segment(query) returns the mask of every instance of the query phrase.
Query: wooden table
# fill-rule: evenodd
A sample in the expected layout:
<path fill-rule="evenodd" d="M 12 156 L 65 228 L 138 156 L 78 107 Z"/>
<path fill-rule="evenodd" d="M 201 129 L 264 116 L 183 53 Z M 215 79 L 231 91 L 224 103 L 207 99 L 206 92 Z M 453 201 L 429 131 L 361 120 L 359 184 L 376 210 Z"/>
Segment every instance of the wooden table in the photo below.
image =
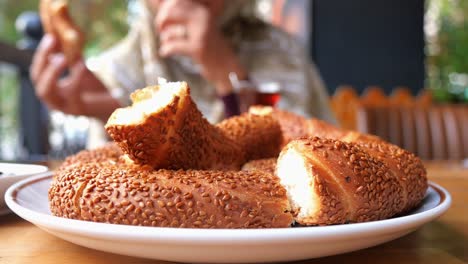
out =
<path fill-rule="evenodd" d="M 468 263 L 468 168 L 463 167 L 461 163 L 427 163 L 429 179 L 446 188 L 452 194 L 453 202 L 448 212 L 436 221 L 425 225 L 417 231 L 404 237 L 382 245 L 360 251 L 324 258 L 298 262 L 297 263 L 397 263 Z M 98 263 L 102 264 L 109 263 L 168 263 L 168 262 L 148 260 L 111 254 L 90 249 L 67 242 L 49 234 L 17 216 L 12 214 L 0 217 L 0 263 Z"/>

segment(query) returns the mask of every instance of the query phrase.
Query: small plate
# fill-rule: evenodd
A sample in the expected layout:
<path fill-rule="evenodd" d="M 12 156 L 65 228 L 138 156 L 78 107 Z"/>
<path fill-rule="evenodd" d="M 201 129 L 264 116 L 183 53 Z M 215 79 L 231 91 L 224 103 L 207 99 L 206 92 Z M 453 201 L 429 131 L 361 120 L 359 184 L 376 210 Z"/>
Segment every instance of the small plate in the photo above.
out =
<path fill-rule="evenodd" d="M 433 220 L 445 212 L 451 204 L 451 198 L 448 192 L 438 185 L 431 183 L 422 205 L 407 215 L 385 220 L 363 223 L 317 227 L 300 227 L 277 229 L 196 229 L 148 227 L 99 223 L 69 219 L 52 216 L 49 209 L 47 192 L 52 179 L 51 174 L 29 178 L 16 184 L 6 192 L 6 203 L 18 215 L 50 233 L 73 243 L 94 249 L 125 255 L 170 261 L 224 263 L 290 261 L 321 257 L 353 251 L 373 246 L 398 238 L 415 230 L 424 224 Z"/>
<path fill-rule="evenodd" d="M 11 212 L 5 203 L 4 198 L 5 193 L 8 188 L 13 184 L 30 176 L 34 175 L 48 171 L 47 167 L 39 165 L 26 164 L 8 163 L 0 163 L 0 215 L 4 215 Z"/>

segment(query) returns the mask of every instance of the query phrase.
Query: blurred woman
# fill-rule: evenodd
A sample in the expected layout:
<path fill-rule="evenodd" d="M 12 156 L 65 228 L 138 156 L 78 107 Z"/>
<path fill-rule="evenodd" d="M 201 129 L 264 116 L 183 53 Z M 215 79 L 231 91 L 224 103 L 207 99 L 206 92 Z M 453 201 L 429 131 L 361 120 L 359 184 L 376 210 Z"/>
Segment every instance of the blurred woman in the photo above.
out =
<path fill-rule="evenodd" d="M 334 118 L 328 106 L 328 98 L 323 84 L 313 64 L 308 61 L 308 57 L 303 48 L 289 35 L 257 19 L 253 13 L 253 1 L 197 0 L 141 0 L 139 13 L 132 25 L 127 37 L 114 47 L 103 53 L 87 66 L 82 59 L 73 65 L 67 66 L 63 55 L 57 52 L 57 40 L 48 34 L 44 37 L 35 55 L 31 68 L 31 77 L 36 87 L 36 93 L 50 108 L 59 110 L 69 114 L 91 116 L 105 121 L 115 108 L 128 105 L 130 93 L 136 89 L 156 84 L 159 76 L 170 81 L 186 81 L 191 88 L 192 97 L 201 111 L 210 122 L 216 122 L 237 112 L 236 105 L 237 95 L 229 77 L 231 72 L 241 80 L 248 80 L 259 85 L 263 82 L 276 82 L 280 87 L 282 96 L 277 106 L 309 117 L 314 116 L 332 122 Z M 69 73 L 66 77 L 60 78 L 68 66 Z"/>

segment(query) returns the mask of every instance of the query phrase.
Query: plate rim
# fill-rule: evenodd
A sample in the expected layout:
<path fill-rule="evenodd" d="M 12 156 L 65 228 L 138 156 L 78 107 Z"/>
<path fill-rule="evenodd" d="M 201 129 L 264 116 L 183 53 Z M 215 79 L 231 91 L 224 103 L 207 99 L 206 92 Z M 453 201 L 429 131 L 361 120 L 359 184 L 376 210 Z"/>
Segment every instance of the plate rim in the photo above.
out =
<path fill-rule="evenodd" d="M 0 180 L 3 179 L 7 179 L 21 177 L 25 177 L 40 174 L 48 172 L 49 170 L 48 166 L 38 164 L 20 163 L 0 162 L 0 166 L 3 165 L 9 165 L 24 166 L 33 167 L 37 168 L 37 171 L 30 173 L 18 174 L 8 175 L 4 175 L 0 176 Z"/>
<path fill-rule="evenodd" d="M 262 243 L 267 244 L 284 243 L 285 240 L 299 242 L 320 239 L 321 241 L 339 239 L 346 235 L 350 239 L 356 236 L 363 237 L 372 235 L 392 233 L 398 231 L 409 230 L 413 231 L 423 224 L 441 216 L 450 207 L 452 200 L 451 196 L 447 190 L 432 181 L 428 181 L 428 188 L 432 188 L 440 196 L 440 201 L 435 207 L 419 213 L 382 220 L 362 223 L 357 223 L 327 226 L 320 226 L 289 228 L 243 229 L 205 229 L 137 226 L 93 222 L 59 217 L 35 211 L 22 206 L 15 200 L 16 195 L 25 187 L 39 181 L 48 180 L 53 177 L 53 172 L 49 171 L 40 175 L 30 177 L 13 184 L 5 193 L 5 202 L 11 210 L 24 219 L 41 228 L 45 228 L 78 235 L 90 234 L 106 239 L 121 239 L 125 241 L 134 241 L 147 242 L 164 241 L 164 243 L 174 243 L 179 244 L 183 241 L 189 243 L 194 241 L 205 244 L 226 243 L 233 245 L 241 243 L 241 245 Z"/>

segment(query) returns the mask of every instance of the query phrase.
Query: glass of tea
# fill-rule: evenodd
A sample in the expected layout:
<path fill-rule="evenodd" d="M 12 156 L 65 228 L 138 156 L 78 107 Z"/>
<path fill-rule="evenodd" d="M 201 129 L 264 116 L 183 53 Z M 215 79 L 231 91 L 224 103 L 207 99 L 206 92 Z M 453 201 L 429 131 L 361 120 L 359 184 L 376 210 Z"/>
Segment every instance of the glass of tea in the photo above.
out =
<path fill-rule="evenodd" d="M 246 112 L 250 106 L 255 105 L 260 105 L 276 107 L 281 97 L 280 88 L 281 86 L 279 82 L 269 80 L 267 81 L 255 79 L 243 80 L 239 80 L 235 74 L 231 73 L 229 77 L 234 88 L 235 92 L 237 92 L 240 98 L 241 98 L 240 107 L 241 112 Z"/>
<path fill-rule="evenodd" d="M 265 83 L 261 83 L 257 84 L 256 88 L 255 99 L 255 104 L 259 105 L 270 106 L 275 107 L 278 103 L 281 97 L 280 88 L 280 84 L 277 82 L 263 82 Z"/>

